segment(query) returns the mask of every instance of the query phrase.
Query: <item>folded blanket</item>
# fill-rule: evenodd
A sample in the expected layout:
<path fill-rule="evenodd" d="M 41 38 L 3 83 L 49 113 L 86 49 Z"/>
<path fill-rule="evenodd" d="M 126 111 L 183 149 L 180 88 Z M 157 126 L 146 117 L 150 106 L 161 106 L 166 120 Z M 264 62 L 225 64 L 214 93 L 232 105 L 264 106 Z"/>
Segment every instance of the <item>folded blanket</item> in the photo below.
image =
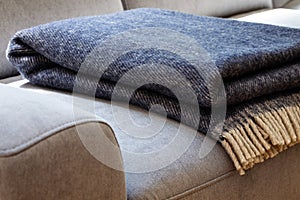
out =
<path fill-rule="evenodd" d="M 93 89 L 95 77 L 98 82 L 95 95 L 100 98 L 111 99 L 113 93 L 118 100 L 125 100 L 130 95 L 130 103 L 148 109 L 155 104 L 161 104 L 165 109 L 169 117 L 190 125 L 205 133 L 213 125 L 223 124 L 222 117 L 212 116 L 212 108 L 222 107 L 227 100 L 228 109 L 223 132 L 213 132 L 212 136 L 221 142 L 241 174 L 246 170 L 292 145 L 300 142 L 300 95 L 299 91 L 300 81 L 300 30 L 296 29 L 207 17 L 196 16 L 172 11 L 153 9 L 138 9 L 107 15 L 70 19 L 47 24 L 20 31 L 10 41 L 7 57 L 23 76 L 35 84 L 72 91 L 80 70 L 80 92 L 88 94 Z M 179 99 L 178 94 L 184 96 L 186 85 L 186 80 L 196 97 L 196 101 L 192 100 L 193 96 Z M 143 85 L 138 84 L 149 77 L 155 77 L 155 82 Z M 121 85 L 118 93 L 114 93 L 115 84 Z M 146 70 L 130 72 L 144 65 Z M 128 74 L 125 82 L 117 83 Z M 170 89 L 158 83 L 166 82 Z M 200 113 L 195 113 L 197 107 L 200 106 Z M 168 72 L 163 65 L 173 69 Z M 179 79 L 178 72 L 185 79 Z M 185 111 L 179 109 L 184 105 Z M 137 88 L 133 94 L 132 88 Z M 87 69 L 82 70 L 83 64 Z"/>

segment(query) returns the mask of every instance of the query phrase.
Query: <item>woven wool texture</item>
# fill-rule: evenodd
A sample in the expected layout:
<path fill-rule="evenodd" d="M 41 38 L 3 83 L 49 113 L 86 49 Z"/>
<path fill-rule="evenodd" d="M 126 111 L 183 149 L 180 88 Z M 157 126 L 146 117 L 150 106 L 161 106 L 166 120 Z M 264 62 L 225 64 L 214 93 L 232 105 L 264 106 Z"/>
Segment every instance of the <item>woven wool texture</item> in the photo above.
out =
<path fill-rule="evenodd" d="M 122 76 L 132 69 L 144 65 L 155 66 L 166 65 L 174 69 L 185 77 L 191 85 L 197 98 L 197 105 L 193 105 L 187 100 L 182 103 L 189 105 L 185 112 L 181 113 L 179 103 L 172 91 L 157 84 L 149 84 L 141 87 L 132 95 L 129 89 L 136 86 L 135 77 L 122 86 L 117 98 L 122 101 L 126 96 L 131 95 L 130 103 L 148 109 L 154 104 L 160 104 L 164 106 L 169 117 L 192 126 L 205 133 L 208 129 L 210 120 L 219 120 L 210 118 L 211 100 L 207 84 L 202 76 L 213 82 L 217 78 L 216 69 L 221 76 L 225 86 L 227 106 L 228 111 L 223 134 L 213 136 L 221 141 L 224 147 L 230 155 L 241 174 L 255 164 L 271 157 L 285 148 L 298 142 L 300 138 L 292 136 L 282 142 L 279 137 L 286 137 L 292 132 L 297 135 L 299 130 L 295 129 L 299 126 L 298 114 L 285 115 L 286 109 L 292 109 L 299 112 L 299 102 L 298 91 L 300 84 L 300 30 L 288 28 L 223 19 L 185 14 L 173 11 L 154 9 L 137 9 L 108 15 L 72 19 L 55 22 L 20 31 L 11 40 L 8 50 L 8 58 L 24 77 L 28 79 L 34 84 L 72 91 L 77 73 L 87 57 L 96 47 L 102 44 L 106 44 L 107 54 L 102 53 L 98 54 L 98 62 L 109 57 L 109 50 L 117 48 L 118 43 L 104 43 L 108 39 L 127 31 L 151 28 L 168 30 L 179 33 L 193 39 L 209 56 L 216 68 L 206 67 L 202 74 L 198 73 L 204 66 L 193 66 L 190 62 L 174 52 L 178 52 L 175 47 L 173 52 L 160 49 L 139 47 L 133 51 L 125 53 L 108 66 L 97 85 L 96 97 L 110 99 L 116 84 Z M 81 92 L 90 91 L 93 84 L 94 66 L 91 62 L 91 69 L 83 71 L 85 75 L 81 81 Z M 153 73 L 158 79 L 169 80 L 171 85 L 177 82 L 175 77 L 158 67 L 148 73 Z M 195 106 L 200 106 L 200 124 L 194 110 Z M 190 43 L 180 45 L 181 50 L 189 52 Z M 153 45 L 160 46 L 163 39 L 159 38 Z M 147 41 L 147 33 L 138 38 Z M 271 138 L 279 131 L 276 141 Z M 200 59 L 196 53 L 191 59 Z M 265 116 L 272 121 L 267 123 Z M 172 37 L 166 33 L 165 38 Z M 275 112 L 274 116 L 269 114 Z"/>

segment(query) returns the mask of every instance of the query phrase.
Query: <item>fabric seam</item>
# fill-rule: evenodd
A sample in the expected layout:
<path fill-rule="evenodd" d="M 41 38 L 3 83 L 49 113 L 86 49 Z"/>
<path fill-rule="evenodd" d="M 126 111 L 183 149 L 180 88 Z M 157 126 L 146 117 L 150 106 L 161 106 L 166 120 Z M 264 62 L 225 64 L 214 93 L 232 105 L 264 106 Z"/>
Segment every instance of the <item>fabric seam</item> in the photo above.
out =
<path fill-rule="evenodd" d="M 237 170 L 233 169 L 218 177 L 208 181 L 200 185 L 187 190 L 181 193 L 171 197 L 167 198 L 169 200 L 179 200 L 183 198 L 191 195 L 206 188 L 208 188 L 232 176 L 236 171 Z"/>
<path fill-rule="evenodd" d="M 76 121 L 67 121 L 60 124 L 52 127 L 47 130 L 41 131 L 43 133 L 28 139 L 28 140 L 12 147 L 8 148 L 0 149 L 0 157 L 10 156 L 12 154 L 19 153 L 14 151 L 20 151 L 20 152 L 26 148 L 27 148 L 40 141 L 34 141 L 40 139 L 41 142 L 44 138 L 45 138 L 50 136 L 61 130 L 65 129 L 77 124 L 80 124 L 88 122 L 100 122 L 105 123 L 100 120 L 101 119 L 89 118 L 82 118 Z M 22 148 L 19 150 L 17 149 Z"/>

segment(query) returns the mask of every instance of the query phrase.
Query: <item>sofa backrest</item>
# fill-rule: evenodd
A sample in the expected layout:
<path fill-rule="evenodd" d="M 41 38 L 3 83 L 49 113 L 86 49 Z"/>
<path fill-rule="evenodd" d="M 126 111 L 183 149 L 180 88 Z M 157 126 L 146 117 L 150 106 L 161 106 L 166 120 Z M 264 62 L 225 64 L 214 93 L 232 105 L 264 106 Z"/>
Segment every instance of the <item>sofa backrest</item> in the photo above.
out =
<path fill-rule="evenodd" d="M 149 7 L 169 9 L 193 14 L 215 16 L 225 17 L 227 16 L 262 8 L 272 8 L 272 0 L 122 0 L 125 9 L 132 9 L 142 7 Z"/>
<path fill-rule="evenodd" d="M 5 51 L 7 47 L 8 43 L 10 39 L 16 31 L 33 26 L 52 21 L 57 20 L 74 17 L 80 16 L 91 15 L 96 15 L 118 11 L 123 10 L 122 4 L 120 0 L 0 0 L 0 62 L 0 79 L 6 77 L 16 74 L 16 70 L 8 62 L 5 57 Z"/>
<path fill-rule="evenodd" d="M 274 8 L 278 8 L 283 6 L 292 0 L 273 0 L 273 6 Z"/>

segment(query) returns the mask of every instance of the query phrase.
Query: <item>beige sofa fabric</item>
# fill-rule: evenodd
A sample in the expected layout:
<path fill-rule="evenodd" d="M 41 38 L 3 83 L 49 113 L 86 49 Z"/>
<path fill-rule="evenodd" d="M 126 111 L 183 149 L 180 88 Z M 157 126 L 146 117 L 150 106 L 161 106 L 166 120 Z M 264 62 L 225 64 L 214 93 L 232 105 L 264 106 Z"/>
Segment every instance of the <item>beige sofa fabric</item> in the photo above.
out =
<path fill-rule="evenodd" d="M 284 8 L 293 9 L 295 9 L 300 10 L 300 0 L 293 0 L 288 3 L 284 5 Z"/>
<path fill-rule="evenodd" d="M 246 12 L 238 14 L 233 15 L 228 18 L 232 18 L 236 19 L 244 17 L 255 14 L 264 12 L 272 9 L 268 8 L 264 8 L 266 9 L 260 9 L 253 11 Z"/>
<path fill-rule="evenodd" d="M 230 159 L 222 147 L 218 143 L 214 148 L 205 158 L 201 159 L 199 157 L 199 151 L 205 136 L 201 133 L 199 133 L 187 151 L 180 158 L 170 165 L 162 169 L 152 172 L 139 174 L 131 173 L 126 173 L 126 179 L 128 196 L 128 200 L 142 200 L 147 199 L 151 200 L 158 199 L 167 199 L 187 192 L 206 184 L 214 179 L 218 179 L 224 175 L 231 172 L 238 175 Z M 134 163 L 138 165 L 144 166 L 148 163 Z M 223 198 L 215 198 L 219 200 Z M 167 134 L 171 134 L 171 132 Z"/>
<path fill-rule="evenodd" d="M 300 161 L 299 157 L 300 149 L 299 145 L 291 148 L 272 160 L 268 161 L 252 170 L 244 176 L 239 176 L 238 174 L 229 172 L 218 178 L 183 193 L 175 196 L 171 199 L 194 200 L 208 200 L 212 199 L 219 200 L 240 200 L 238 199 L 247 200 L 280 200 L 284 199 L 289 200 L 299 200 L 300 194 L 299 186 L 300 182 L 300 175 L 299 171 Z"/>
<path fill-rule="evenodd" d="M 250 22 L 255 22 L 269 24 L 280 26 L 283 26 L 295 28 L 300 28 L 300 10 L 295 10 L 285 9 L 279 8 L 281 9 L 274 9 L 264 12 L 258 13 L 240 18 L 238 20 Z"/>
<path fill-rule="evenodd" d="M 300 192 L 298 189 L 300 177 L 298 175 L 300 146 L 296 146 L 286 151 L 274 158 L 251 170 L 244 176 L 240 176 L 236 171 L 230 159 L 220 145 L 215 146 L 213 150 L 208 156 L 203 159 L 199 159 L 199 150 L 204 138 L 203 134 L 199 133 L 189 148 L 177 161 L 166 167 L 156 171 L 139 174 L 135 173 L 126 173 L 127 200 L 162 199 L 220 199 L 224 200 L 241 199 L 250 200 L 255 199 L 260 200 L 269 199 L 276 200 L 287 199 L 296 200 L 300 196 Z M 144 151 L 150 148 L 159 148 L 164 141 L 158 143 L 149 139 L 138 140 L 134 138 L 128 140 L 122 131 L 115 123 L 114 118 L 109 115 L 110 103 L 104 100 L 97 100 L 95 107 L 98 115 L 103 115 L 113 128 L 119 144 L 122 151 L 135 152 L 139 152 Z M 139 109 L 131 109 L 131 116 L 136 119 L 138 124 L 144 124 L 149 120 L 147 112 Z M 167 120 L 165 125 L 166 129 L 163 133 L 164 140 L 169 140 L 177 129 L 178 124 L 172 120 Z M 123 159 L 125 169 L 132 168 L 132 164 L 141 168 L 147 168 L 148 162 L 143 163 L 132 160 L 125 156 Z M 18 87 L 23 87 L 29 90 L 44 91 L 40 87 L 34 86 L 26 82 L 21 82 L 9 84 Z M 56 136 L 63 135 L 58 133 Z M 63 98 L 68 98 L 67 95 Z"/>
<path fill-rule="evenodd" d="M 180 0 L 123 0 L 125 9 L 132 9 L 142 7 L 148 7 L 161 8 L 181 11 L 183 12 L 201 15 L 224 16 L 228 16 L 243 12 L 249 11 L 262 8 L 272 8 L 272 0 L 250 0 L 252 1 L 246 0 L 188 0 L 184 1 Z"/>
<path fill-rule="evenodd" d="M 273 6 L 274 8 L 278 8 L 283 6 L 289 2 L 293 0 L 273 0 Z"/>
<path fill-rule="evenodd" d="M 16 75 L 18 76 L 7 77 L 9 78 L 0 79 L 0 83 L 5 84 L 7 84 L 21 80 L 22 80 L 22 76 L 20 75 Z"/>
<path fill-rule="evenodd" d="M 67 102 L 63 102 L 54 95 L 40 94 L 22 89 L 10 87 L 6 85 L 0 84 L 0 120 L 0 156 L 8 156 L 19 152 L 27 148 L 56 133 L 56 132 L 74 125 L 89 122 L 97 122 L 102 120 L 90 113 L 85 111 L 76 109 L 73 105 Z M 76 111 L 76 117 L 74 117 L 74 111 Z"/>
<path fill-rule="evenodd" d="M 84 147 L 77 133 L 76 127 L 72 127 L 58 132 L 54 135 L 17 154 L 5 157 L 0 157 L 0 200 L 33 200 L 37 199 L 50 200 L 56 199 L 65 200 L 78 200 L 87 199 L 91 200 L 108 199 L 126 199 L 126 194 L 124 173 L 110 168 L 95 159 Z M 111 130 L 108 126 L 102 123 L 88 123 L 79 125 L 80 130 L 85 130 L 86 137 L 98 130 L 100 125 L 103 133 L 117 146 L 117 143 Z M 115 155 L 109 155 L 115 158 L 121 166 L 122 162 L 120 153 Z"/>
<path fill-rule="evenodd" d="M 16 88 L 6 85 L 0 84 L 0 171 L 0 199 L 10 200 L 23 199 L 105 199 L 109 197 L 114 197 L 122 199 L 126 199 L 125 179 L 123 161 L 115 135 L 111 128 L 99 118 L 88 112 L 76 109 L 73 104 L 68 101 L 63 99 L 63 95 L 39 92 Z M 96 150 L 98 160 L 93 157 L 86 148 L 87 144 L 92 145 L 95 138 L 98 138 L 102 143 L 92 147 Z M 104 164 L 115 167 L 112 169 Z"/>
<path fill-rule="evenodd" d="M 215 146 L 208 156 L 203 159 L 199 159 L 199 151 L 205 135 L 199 133 L 189 148 L 180 158 L 170 165 L 157 171 L 142 173 L 126 173 L 127 200 L 162 199 L 216 199 L 228 200 L 237 199 L 258 199 L 256 200 L 271 199 L 278 200 L 283 198 L 288 199 L 297 199 L 300 195 L 298 188 L 300 178 L 296 175 L 300 161 L 298 157 L 300 150 L 299 145 L 288 150 L 277 157 L 262 164 L 249 171 L 245 176 L 240 176 L 236 171 L 230 159 L 219 144 Z M 125 155 L 124 151 L 137 153 L 153 149 L 158 149 L 162 147 L 165 142 L 170 140 L 173 136 L 178 127 L 178 123 L 171 120 L 167 120 L 164 126 L 165 127 L 161 135 L 164 139 L 156 140 L 152 138 L 139 140 L 138 138 L 133 138 L 129 139 L 123 131 L 117 125 L 110 113 L 110 103 L 104 100 L 97 100 L 95 106 L 97 114 L 103 115 L 110 124 L 114 131 L 123 154 Z M 148 162 L 140 162 L 139 161 L 123 155 L 124 168 L 128 169 L 136 167 L 141 169 L 146 168 L 151 164 Z M 131 115 L 138 124 L 144 124 L 149 120 L 147 111 L 131 108 Z M 20 84 L 19 87 L 25 87 L 30 90 L 35 90 L 39 91 L 40 87 L 33 86 L 25 82 L 25 85 Z M 160 118 L 156 118 L 152 120 L 160 120 Z M 137 135 L 142 133 L 130 133 Z M 15 83 L 13 85 L 17 86 L 19 84 Z M 160 162 L 158 158 L 157 162 Z"/>
<path fill-rule="evenodd" d="M 9 76 L 16 74 L 16 70 L 6 61 L 5 53 L 9 40 L 16 31 L 33 26 L 52 21 L 79 16 L 92 15 L 97 15 L 119 11 L 123 9 L 122 4 L 120 0 L 0 0 L 0 63 L 0 79 Z"/>
<path fill-rule="evenodd" d="M 213 199 L 218 200 L 264 200 L 268 199 L 277 200 L 298 200 L 300 195 L 299 185 L 300 183 L 300 175 L 299 171 L 300 161 L 299 156 L 300 150 L 300 146 L 295 146 L 271 160 L 267 161 L 263 164 L 247 172 L 246 176 L 241 176 L 234 170 L 230 170 L 230 166 L 226 158 L 222 157 L 223 152 L 217 147 L 202 161 L 196 161 L 197 153 L 187 153 L 174 164 L 162 170 L 156 172 L 144 174 L 127 174 L 128 200 L 161 199 L 209 200 Z"/>
<path fill-rule="evenodd" d="M 188 149 L 179 159 L 162 169 L 152 172 L 147 172 L 143 173 L 142 171 L 147 171 L 151 165 L 158 166 L 164 162 L 153 155 L 153 159 L 144 160 L 138 159 L 142 152 L 146 154 L 160 150 L 172 141 L 178 130 L 178 122 L 169 119 L 165 121 L 163 117 L 159 115 L 151 117 L 158 125 L 162 123 L 164 128 L 156 130 L 154 135 L 152 128 L 145 127 L 143 132 L 143 127 L 149 123 L 149 116 L 147 111 L 135 107 L 131 107 L 130 112 L 130 116 L 135 123 L 141 126 L 141 129 L 134 129 L 130 127 L 126 130 L 127 122 L 120 121 L 117 116 L 113 116 L 110 102 L 105 100 L 97 99 L 95 103 L 95 113 L 108 122 L 114 132 L 121 149 L 124 166 L 126 173 L 126 183 L 128 199 L 164 199 L 182 193 L 207 182 L 231 171 L 237 174 L 232 162 L 220 144 L 216 145 L 212 152 L 208 156 L 203 159 L 199 159 L 199 151 L 205 135 L 201 133 L 196 133 L 196 137 Z M 35 86 L 25 81 L 21 81 L 9 84 L 15 87 L 19 87 L 38 92 L 49 92 L 52 96 L 54 91 L 49 91 L 48 89 Z M 115 105 L 118 109 L 114 114 L 122 115 L 126 114 L 127 110 L 122 103 Z M 183 125 L 181 125 L 186 128 L 184 133 L 188 138 L 195 130 Z M 61 97 L 66 101 L 71 98 L 70 93 L 66 93 Z M 173 152 L 181 148 L 177 145 Z M 120 124 L 125 123 L 125 126 L 120 126 Z M 55 91 L 58 93 L 63 93 L 65 92 Z M 140 138 L 141 134 L 144 137 Z M 133 173 L 139 171 L 139 173 Z"/>

